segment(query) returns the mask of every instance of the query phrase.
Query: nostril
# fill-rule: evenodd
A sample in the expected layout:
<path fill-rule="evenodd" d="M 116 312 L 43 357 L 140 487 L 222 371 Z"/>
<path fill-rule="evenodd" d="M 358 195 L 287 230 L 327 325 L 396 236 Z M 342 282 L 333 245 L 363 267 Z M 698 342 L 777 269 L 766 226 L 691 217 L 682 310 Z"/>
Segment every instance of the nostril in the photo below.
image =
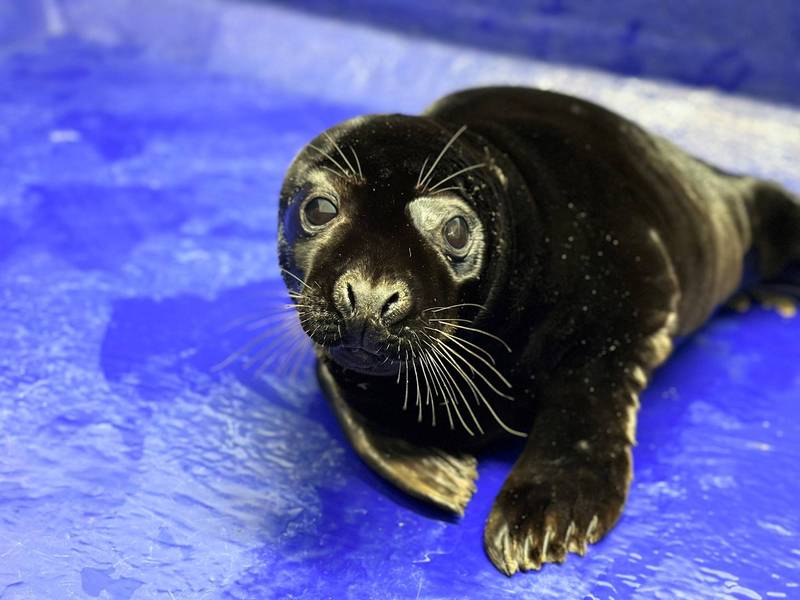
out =
<path fill-rule="evenodd" d="M 356 302 L 354 291 L 351 284 L 348 282 L 346 285 L 347 292 L 347 296 L 351 310 L 355 310 Z"/>
<path fill-rule="evenodd" d="M 399 301 L 400 296 L 398 292 L 395 292 L 387 299 L 383 306 L 381 310 L 381 317 L 383 318 L 391 308 L 393 304 Z"/>

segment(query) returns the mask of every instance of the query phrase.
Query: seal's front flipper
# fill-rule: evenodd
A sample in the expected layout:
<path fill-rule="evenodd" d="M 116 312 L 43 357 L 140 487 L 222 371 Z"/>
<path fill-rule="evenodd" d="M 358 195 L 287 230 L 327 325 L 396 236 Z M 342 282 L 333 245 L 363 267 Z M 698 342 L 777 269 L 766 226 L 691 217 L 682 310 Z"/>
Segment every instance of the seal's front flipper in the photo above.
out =
<path fill-rule="evenodd" d="M 584 555 L 588 543 L 595 543 L 612 528 L 621 515 L 632 476 L 631 448 L 634 443 L 638 394 L 643 388 L 651 368 L 663 360 L 671 349 L 670 324 L 639 346 L 638 351 L 627 357 L 602 358 L 587 362 L 582 368 L 566 369 L 556 376 L 541 401 L 543 406 L 535 421 L 526 446 L 495 501 L 485 528 L 484 543 L 488 556 L 499 569 L 509 576 L 519 570 L 539 569 L 544 562 L 564 562 L 568 551 Z"/>
<path fill-rule="evenodd" d="M 621 417 L 600 416 L 595 405 L 602 401 L 600 397 L 587 394 L 584 402 L 575 401 L 559 415 L 545 413 L 530 434 L 528 443 L 496 499 L 485 527 L 484 543 L 487 554 L 497 568 L 509 576 L 518 571 L 539 569 L 544 562 L 564 562 L 568 551 L 584 555 L 588 543 L 594 543 L 613 527 L 622 512 L 632 474 L 631 445 L 625 437 L 623 421 L 633 419 L 635 398 L 616 402 Z M 612 421 L 623 425 L 607 436 L 606 429 Z"/>
<path fill-rule="evenodd" d="M 474 456 L 467 454 L 452 454 L 436 448 L 414 445 L 400 438 L 390 437 L 370 430 L 362 421 L 361 417 L 347 405 L 338 386 L 325 366 L 321 362 L 318 366 L 318 376 L 332 405 L 339 422 L 352 446 L 363 460 L 380 475 L 405 492 L 423 500 L 430 502 L 443 509 L 462 515 L 467 504 L 476 490 L 477 462 Z"/>

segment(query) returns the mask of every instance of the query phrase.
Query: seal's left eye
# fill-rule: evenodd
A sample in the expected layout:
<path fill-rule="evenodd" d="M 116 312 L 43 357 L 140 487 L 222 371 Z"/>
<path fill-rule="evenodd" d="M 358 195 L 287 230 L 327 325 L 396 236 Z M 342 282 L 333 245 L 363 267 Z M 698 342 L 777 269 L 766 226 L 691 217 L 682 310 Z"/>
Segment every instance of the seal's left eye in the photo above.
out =
<path fill-rule="evenodd" d="M 449 247 L 454 250 L 461 251 L 465 249 L 469 241 L 470 234 L 467 222 L 462 216 L 456 216 L 447 221 L 443 230 L 443 235 Z"/>
<path fill-rule="evenodd" d="M 306 219 L 310 225 L 317 227 L 325 225 L 338 215 L 337 207 L 328 199 L 320 197 L 315 197 L 305 204 L 304 210 Z"/>

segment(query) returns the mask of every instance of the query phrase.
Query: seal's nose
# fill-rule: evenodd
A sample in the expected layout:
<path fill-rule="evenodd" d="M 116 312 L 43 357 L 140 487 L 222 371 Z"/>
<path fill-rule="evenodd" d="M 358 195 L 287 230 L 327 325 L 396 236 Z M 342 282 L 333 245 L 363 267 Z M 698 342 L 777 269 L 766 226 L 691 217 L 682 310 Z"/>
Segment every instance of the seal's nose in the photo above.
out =
<path fill-rule="evenodd" d="M 336 307 L 347 320 L 356 320 L 363 319 L 370 322 L 387 326 L 397 323 L 409 314 L 412 306 L 411 294 L 408 285 L 398 278 L 382 278 L 376 281 L 363 276 L 356 272 L 348 272 L 341 276 L 334 286 L 333 296 Z"/>

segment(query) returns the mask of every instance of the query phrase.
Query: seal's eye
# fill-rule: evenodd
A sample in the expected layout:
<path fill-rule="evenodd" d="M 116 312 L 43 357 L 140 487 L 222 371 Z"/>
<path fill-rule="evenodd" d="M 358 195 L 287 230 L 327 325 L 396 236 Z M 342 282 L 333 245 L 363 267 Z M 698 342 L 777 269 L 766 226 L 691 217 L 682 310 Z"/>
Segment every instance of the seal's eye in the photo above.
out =
<path fill-rule="evenodd" d="M 443 229 L 443 236 L 449 248 L 458 252 L 463 251 L 466 247 L 470 238 L 470 234 L 467 222 L 462 216 L 456 216 L 447 221 Z"/>
<path fill-rule="evenodd" d="M 322 197 L 314 197 L 305 204 L 304 211 L 306 220 L 312 227 L 319 227 L 324 225 L 331 221 L 339 213 L 334 203 L 327 199 Z"/>

